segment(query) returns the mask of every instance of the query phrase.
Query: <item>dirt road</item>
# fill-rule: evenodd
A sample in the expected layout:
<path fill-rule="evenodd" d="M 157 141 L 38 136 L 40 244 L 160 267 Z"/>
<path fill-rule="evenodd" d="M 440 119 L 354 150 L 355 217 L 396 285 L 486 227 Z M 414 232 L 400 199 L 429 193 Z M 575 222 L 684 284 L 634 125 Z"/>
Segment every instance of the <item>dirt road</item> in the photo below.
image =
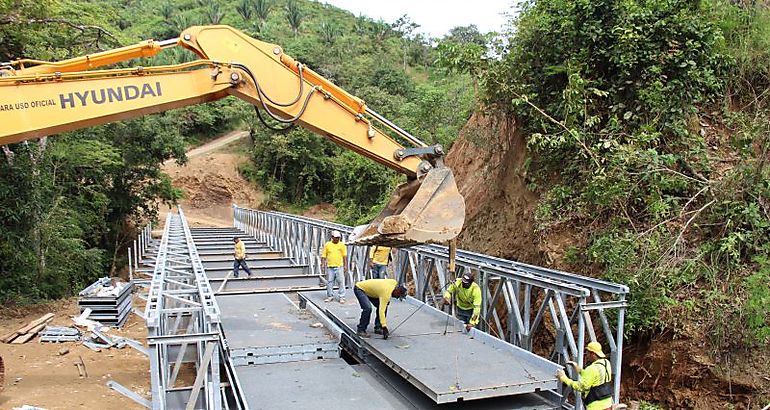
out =
<path fill-rule="evenodd" d="M 247 131 L 233 131 L 188 152 L 189 162 L 181 167 L 172 162 L 164 163 L 164 171 L 170 175 L 174 186 L 183 190 L 184 196 L 180 203 L 184 210 L 189 223 L 193 226 L 232 226 L 232 203 L 248 207 L 258 207 L 263 199 L 263 194 L 239 174 L 238 167 L 248 161 L 249 135 Z M 161 209 L 162 216 L 168 209 Z"/>
<path fill-rule="evenodd" d="M 241 130 L 235 130 L 237 131 L 232 131 L 205 144 L 188 151 L 186 156 L 190 159 L 218 150 L 232 143 L 248 138 L 250 132 Z"/>

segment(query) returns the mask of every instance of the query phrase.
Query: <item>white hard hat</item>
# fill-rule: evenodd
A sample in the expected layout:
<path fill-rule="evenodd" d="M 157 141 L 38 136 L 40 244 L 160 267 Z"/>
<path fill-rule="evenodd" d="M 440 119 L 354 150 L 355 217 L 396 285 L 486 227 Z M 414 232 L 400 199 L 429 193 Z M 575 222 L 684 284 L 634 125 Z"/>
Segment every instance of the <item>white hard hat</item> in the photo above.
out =
<path fill-rule="evenodd" d="M 334 238 L 334 237 L 339 238 L 341 238 L 341 233 L 337 230 L 333 230 L 331 233 L 331 237 Z"/>

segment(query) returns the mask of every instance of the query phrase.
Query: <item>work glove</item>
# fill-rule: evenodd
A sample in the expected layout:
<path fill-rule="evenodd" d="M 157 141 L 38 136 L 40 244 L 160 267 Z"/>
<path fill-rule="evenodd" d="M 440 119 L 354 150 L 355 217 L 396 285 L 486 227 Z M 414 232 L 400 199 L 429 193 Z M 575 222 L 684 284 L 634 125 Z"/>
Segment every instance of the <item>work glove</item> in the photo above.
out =
<path fill-rule="evenodd" d="M 383 339 L 387 340 L 389 336 L 389 331 L 387 327 L 382 327 L 382 331 Z"/>
<path fill-rule="evenodd" d="M 556 373 L 556 375 L 557 379 L 561 380 L 562 378 L 566 376 L 564 370 L 562 369 L 558 369 Z"/>
<path fill-rule="evenodd" d="M 466 324 L 465 326 L 466 332 L 469 332 L 473 326 L 470 324 Z"/>

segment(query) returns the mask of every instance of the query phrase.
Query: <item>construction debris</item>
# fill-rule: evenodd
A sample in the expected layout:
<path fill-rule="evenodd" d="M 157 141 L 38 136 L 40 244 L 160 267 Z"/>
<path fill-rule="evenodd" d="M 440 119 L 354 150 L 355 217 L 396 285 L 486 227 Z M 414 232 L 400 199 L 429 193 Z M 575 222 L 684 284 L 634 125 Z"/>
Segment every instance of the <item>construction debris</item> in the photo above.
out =
<path fill-rule="evenodd" d="M 102 324 L 96 321 L 88 319 L 88 317 L 93 311 L 89 308 L 84 309 L 79 316 L 72 317 L 73 322 L 78 326 L 84 327 L 89 330 L 93 330 L 95 328 L 100 328 L 104 327 Z"/>
<path fill-rule="evenodd" d="M 73 362 L 74 366 L 76 366 L 78 370 L 79 376 L 79 377 L 83 378 L 87 378 L 89 376 L 88 375 L 85 364 L 82 358 L 82 356 L 78 355 L 79 361 L 77 361 Z"/>
<path fill-rule="evenodd" d="M 113 327 L 122 327 L 125 323 L 132 309 L 132 299 L 130 296 L 132 292 L 132 284 L 104 277 L 91 284 L 79 293 L 80 296 L 78 302 L 81 312 L 88 312 L 84 319 L 92 320 Z"/>
<path fill-rule="evenodd" d="M 136 340 L 122 337 L 118 337 L 114 339 L 116 343 L 115 347 L 122 349 L 126 346 L 130 346 L 144 355 L 149 356 L 149 350 L 140 342 Z"/>
<path fill-rule="evenodd" d="M 107 349 L 110 347 L 109 345 L 97 343 L 89 340 L 85 340 L 81 342 L 84 346 L 96 352 L 100 352 L 102 348 L 103 349 Z"/>
<path fill-rule="evenodd" d="M 69 353 L 69 349 L 65 347 L 63 348 L 62 348 L 58 351 L 58 355 L 62 356 L 67 354 Z"/>
<path fill-rule="evenodd" d="M 91 336 L 93 340 L 97 340 L 99 339 L 105 342 L 107 347 L 110 347 L 115 346 L 116 343 L 108 336 L 102 332 L 95 328 L 92 332 Z"/>
<path fill-rule="evenodd" d="M 53 313 L 49 313 L 29 323 L 23 327 L 2 337 L 2 341 L 5 343 L 20 344 L 25 343 L 30 340 L 45 327 L 45 325 L 53 319 L 54 315 Z"/>
<path fill-rule="evenodd" d="M 64 342 L 76 342 L 80 340 L 81 334 L 77 328 L 73 327 L 47 326 L 40 334 L 40 342 L 53 342 L 57 343 Z"/>

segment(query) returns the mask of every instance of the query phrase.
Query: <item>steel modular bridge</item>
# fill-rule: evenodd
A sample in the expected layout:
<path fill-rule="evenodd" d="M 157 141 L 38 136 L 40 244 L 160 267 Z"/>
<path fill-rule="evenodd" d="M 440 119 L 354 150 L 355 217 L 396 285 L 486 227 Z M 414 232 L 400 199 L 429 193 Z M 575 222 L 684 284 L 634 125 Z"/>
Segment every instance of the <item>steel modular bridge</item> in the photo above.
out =
<path fill-rule="evenodd" d="M 234 228 L 189 228 L 182 210 L 167 215 L 161 240 L 153 239 L 147 226 L 129 249 L 131 281 L 148 289 L 146 311 L 151 368 L 152 398 L 151 402 L 129 391 L 120 391 L 150 409 L 269 409 L 313 407 L 317 409 L 406 408 L 543 409 L 580 408 L 580 398 L 563 389 L 553 375 L 568 359 L 583 364 L 585 339 L 600 341 L 609 348 L 618 402 L 627 286 L 466 251 L 457 250 L 457 273 L 474 272 L 483 292 L 482 320 L 478 328 L 465 333 L 462 323 L 435 307 L 442 297 L 442 289 L 454 279 L 448 270 L 448 248 L 428 245 L 397 249 L 388 275 L 413 289 L 405 302 L 393 301 L 387 311 L 391 338 L 358 338 L 354 332 L 360 310 L 355 297 L 345 304 L 325 301 L 325 281 L 320 268 L 320 250 L 334 229 L 350 235 L 352 227 L 287 214 L 234 207 Z M 368 247 L 349 246 L 347 286 L 368 277 Z M 252 276 L 232 277 L 232 239 L 237 236 L 245 243 Z M 536 337 L 540 355 L 532 353 Z"/>

